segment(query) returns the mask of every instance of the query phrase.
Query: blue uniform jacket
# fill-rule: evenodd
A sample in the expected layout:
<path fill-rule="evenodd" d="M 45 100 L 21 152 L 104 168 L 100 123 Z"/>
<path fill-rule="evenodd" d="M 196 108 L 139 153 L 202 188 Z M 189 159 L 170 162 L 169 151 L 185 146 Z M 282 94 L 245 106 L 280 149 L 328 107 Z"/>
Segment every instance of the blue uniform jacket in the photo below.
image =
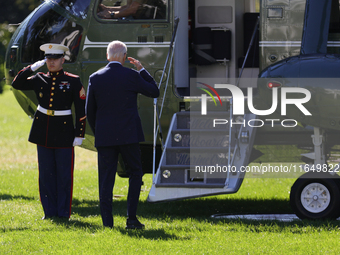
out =
<path fill-rule="evenodd" d="M 68 148 L 73 146 L 74 137 L 84 137 L 85 133 L 86 118 L 85 113 L 85 104 L 86 94 L 81 82 L 79 76 L 68 73 L 62 70 L 53 73 L 49 72 L 46 74 L 40 72 L 32 76 L 33 72 L 29 66 L 20 71 L 12 83 L 13 88 L 20 90 L 34 90 L 40 106 L 48 110 L 69 110 L 74 103 L 75 115 L 75 122 L 74 124 L 72 115 L 58 116 L 50 116 L 38 111 L 35 112 L 34 118 L 29 138 L 30 142 L 43 146 L 51 148 Z"/>
<path fill-rule="evenodd" d="M 86 108 L 86 113 L 89 124 L 95 136 L 95 147 L 101 147 L 136 143 L 144 141 L 144 136 L 140 119 L 137 107 L 137 98 L 138 92 L 149 97 L 155 98 L 159 96 L 159 90 L 153 78 L 146 70 L 142 70 L 140 73 L 132 69 L 124 67 L 120 64 L 115 62 L 110 62 L 107 66 L 91 75 L 89 81 Z"/>

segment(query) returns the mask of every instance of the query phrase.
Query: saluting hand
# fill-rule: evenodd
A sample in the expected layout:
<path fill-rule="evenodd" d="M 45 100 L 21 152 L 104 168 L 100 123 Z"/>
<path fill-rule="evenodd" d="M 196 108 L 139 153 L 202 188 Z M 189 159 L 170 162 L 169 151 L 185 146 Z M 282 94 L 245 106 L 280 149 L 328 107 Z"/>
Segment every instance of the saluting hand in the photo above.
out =
<path fill-rule="evenodd" d="M 38 61 L 31 65 L 31 70 L 34 72 L 35 71 L 44 65 L 47 60 L 46 57 L 45 59 Z"/>
<path fill-rule="evenodd" d="M 135 65 L 138 71 L 140 71 L 143 67 L 141 63 L 137 60 L 131 57 L 128 57 L 128 61 L 129 60 L 131 64 Z"/>

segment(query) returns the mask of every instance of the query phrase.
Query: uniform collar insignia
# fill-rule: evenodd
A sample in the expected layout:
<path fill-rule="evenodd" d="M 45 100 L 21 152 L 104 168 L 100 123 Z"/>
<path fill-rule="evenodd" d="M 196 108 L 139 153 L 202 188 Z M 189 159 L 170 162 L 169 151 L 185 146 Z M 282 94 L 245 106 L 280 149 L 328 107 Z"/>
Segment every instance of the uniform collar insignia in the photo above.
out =
<path fill-rule="evenodd" d="M 59 76 L 64 74 L 63 68 L 62 70 L 61 70 L 57 72 L 48 72 L 48 75 L 51 76 Z"/>

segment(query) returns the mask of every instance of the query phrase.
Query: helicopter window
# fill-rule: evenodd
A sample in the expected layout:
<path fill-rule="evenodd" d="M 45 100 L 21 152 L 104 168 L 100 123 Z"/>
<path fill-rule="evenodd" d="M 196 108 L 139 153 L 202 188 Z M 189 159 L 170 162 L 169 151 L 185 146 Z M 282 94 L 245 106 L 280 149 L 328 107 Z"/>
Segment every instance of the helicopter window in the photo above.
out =
<path fill-rule="evenodd" d="M 58 43 L 68 46 L 70 50 L 65 55 L 65 62 L 70 63 L 75 62 L 78 54 L 83 28 L 79 25 L 71 21 L 52 10 L 49 6 L 45 5 L 40 8 L 32 17 L 27 26 L 23 40 L 22 57 L 22 63 L 31 63 L 44 58 L 44 54 L 39 48 L 42 44 L 49 43 Z"/>
<path fill-rule="evenodd" d="M 140 19 L 151 19 L 149 20 L 158 19 L 166 19 L 167 17 L 168 0 L 112 0 L 114 1 L 106 0 L 99 0 L 97 11 L 97 16 L 102 19 L 125 19 L 129 20 Z"/>
<path fill-rule="evenodd" d="M 87 14 L 91 0 L 44 0 L 46 1 L 50 1 L 58 3 L 58 5 L 70 12 L 71 14 L 80 18 L 85 19 L 87 18 Z"/>

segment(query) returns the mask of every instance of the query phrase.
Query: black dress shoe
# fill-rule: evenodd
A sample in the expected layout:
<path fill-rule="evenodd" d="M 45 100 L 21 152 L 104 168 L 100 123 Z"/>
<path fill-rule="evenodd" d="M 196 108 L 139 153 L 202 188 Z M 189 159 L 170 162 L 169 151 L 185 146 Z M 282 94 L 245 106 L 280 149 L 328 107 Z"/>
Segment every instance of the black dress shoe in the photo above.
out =
<path fill-rule="evenodd" d="M 144 229 L 145 227 L 145 225 L 140 222 L 139 221 L 138 219 L 130 220 L 132 219 L 127 219 L 126 225 L 126 229 Z"/>

